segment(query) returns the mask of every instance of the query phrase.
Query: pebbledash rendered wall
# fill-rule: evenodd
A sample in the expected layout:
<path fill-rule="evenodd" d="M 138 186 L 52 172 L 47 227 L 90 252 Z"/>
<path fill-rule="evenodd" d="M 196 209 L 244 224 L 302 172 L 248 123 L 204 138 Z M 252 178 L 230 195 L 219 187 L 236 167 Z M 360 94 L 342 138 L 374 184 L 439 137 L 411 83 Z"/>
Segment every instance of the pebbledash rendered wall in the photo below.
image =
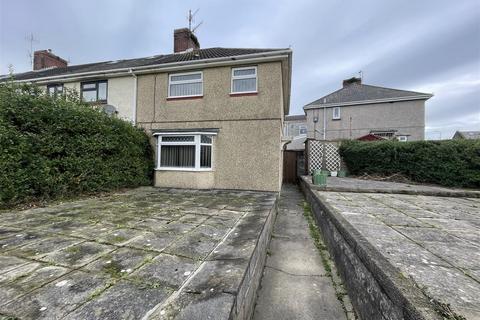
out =
<path fill-rule="evenodd" d="M 402 135 L 408 135 L 408 141 L 424 140 L 425 132 L 425 100 L 416 100 L 412 101 L 403 101 L 361 105 L 341 106 L 341 120 L 333 120 L 333 107 L 328 107 L 326 111 L 326 140 L 354 139 L 369 134 L 371 130 L 397 130 L 397 134 Z M 309 109 L 305 110 L 307 117 L 307 130 L 308 138 L 320 140 L 323 139 L 323 132 L 324 122 L 323 118 L 324 112 L 322 107 L 318 109 Z M 318 117 L 318 122 L 314 122 L 314 117 Z"/>
<path fill-rule="evenodd" d="M 203 70 L 203 98 L 167 100 L 168 84 L 168 73 L 162 73 L 138 76 L 137 109 L 136 117 L 138 126 L 143 127 L 150 135 L 154 130 L 165 129 L 190 129 L 215 128 L 219 130 L 213 141 L 213 171 L 204 172 L 155 170 L 155 185 L 163 187 L 237 189 L 272 191 L 280 191 L 282 179 L 282 131 L 284 112 L 284 103 L 282 75 L 282 61 L 256 64 L 258 77 L 258 94 L 231 96 L 231 77 L 232 67 L 216 67 L 200 69 L 193 69 L 188 71 Z M 152 144 L 156 150 L 156 138 L 152 137 Z"/>

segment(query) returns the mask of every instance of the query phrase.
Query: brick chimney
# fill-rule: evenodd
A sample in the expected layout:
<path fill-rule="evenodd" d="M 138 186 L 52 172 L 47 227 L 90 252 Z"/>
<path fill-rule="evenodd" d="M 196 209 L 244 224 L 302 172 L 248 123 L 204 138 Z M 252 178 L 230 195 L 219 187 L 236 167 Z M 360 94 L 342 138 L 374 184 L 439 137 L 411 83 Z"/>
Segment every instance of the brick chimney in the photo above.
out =
<path fill-rule="evenodd" d="M 361 78 L 353 77 L 352 78 L 343 80 L 343 86 L 344 88 L 350 85 L 355 84 L 361 84 L 362 82 Z"/>
<path fill-rule="evenodd" d="M 47 49 L 49 50 L 43 50 L 35 51 L 34 54 L 33 70 L 39 70 L 54 67 L 67 67 L 67 61 L 57 56 L 52 53 L 51 49 Z"/>
<path fill-rule="evenodd" d="M 198 40 L 196 36 L 187 28 L 184 28 L 180 29 L 175 29 L 174 32 L 174 53 L 183 52 L 188 50 L 192 50 L 199 49 L 200 45 Z"/>

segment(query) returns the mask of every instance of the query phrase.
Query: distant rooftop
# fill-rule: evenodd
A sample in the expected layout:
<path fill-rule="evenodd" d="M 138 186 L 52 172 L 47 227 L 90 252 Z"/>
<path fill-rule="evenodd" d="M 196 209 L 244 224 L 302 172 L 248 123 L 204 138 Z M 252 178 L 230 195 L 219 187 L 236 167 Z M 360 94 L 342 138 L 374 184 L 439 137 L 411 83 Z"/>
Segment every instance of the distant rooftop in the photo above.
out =
<path fill-rule="evenodd" d="M 306 115 L 287 115 L 289 116 L 285 116 L 285 121 L 306 121 Z"/>
<path fill-rule="evenodd" d="M 399 101 L 406 100 L 428 99 L 433 96 L 430 94 L 411 91 L 401 90 L 383 87 L 362 84 L 360 78 L 353 78 L 344 80 L 342 88 L 334 92 L 324 96 L 306 105 L 305 107 L 316 107 L 329 106 L 337 104 L 344 105 L 350 105 L 361 104 L 366 101 L 383 100 L 389 100 L 394 101 L 398 99 Z"/>
<path fill-rule="evenodd" d="M 473 139 L 480 139 L 480 131 L 456 131 L 453 137 L 454 138 Z"/>

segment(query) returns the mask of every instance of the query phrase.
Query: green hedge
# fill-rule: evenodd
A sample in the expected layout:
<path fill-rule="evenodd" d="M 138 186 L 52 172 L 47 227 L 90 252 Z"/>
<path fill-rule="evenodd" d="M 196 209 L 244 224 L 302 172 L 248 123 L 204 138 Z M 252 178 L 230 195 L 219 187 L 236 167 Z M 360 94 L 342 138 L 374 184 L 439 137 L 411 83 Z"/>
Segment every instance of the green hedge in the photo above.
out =
<path fill-rule="evenodd" d="M 80 101 L 77 94 L 69 93 L 66 97 L 52 98 L 39 89 L 28 85 L 18 85 L 8 82 L 0 85 L 0 207 L 32 201 L 114 189 L 125 187 L 132 187 L 150 184 L 153 165 L 152 151 L 146 134 L 125 121 L 107 116 L 106 114 Z"/>
<path fill-rule="evenodd" d="M 340 147 L 340 153 L 350 172 L 355 175 L 366 173 L 388 175 L 399 173 L 404 175 L 417 182 L 431 183 L 448 186 L 465 187 L 480 187 L 480 140 L 449 140 L 445 141 L 423 141 L 409 142 L 387 141 L 372 142 L 344 141 Z"/>

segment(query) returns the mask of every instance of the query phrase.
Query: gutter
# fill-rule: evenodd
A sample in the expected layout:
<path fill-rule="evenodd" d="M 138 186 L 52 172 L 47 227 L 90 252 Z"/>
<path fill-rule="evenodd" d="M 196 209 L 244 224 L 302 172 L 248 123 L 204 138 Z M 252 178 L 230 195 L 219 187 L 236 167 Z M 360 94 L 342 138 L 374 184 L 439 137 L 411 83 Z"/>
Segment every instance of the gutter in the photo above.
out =
<path fill-rule="evenodd" d="M 158 71 L 172 71 L 188 69 L 192 69 L 192 67 L 198 67 L 198 68 L 214 66 L 238 64 L 257 62 L 272 61 L 285 59 L 291 56 L 291 49 L 264 53 L 263 53 L 217 58 L 206 59 L 190 61 L 168 63 L 145 66 L 122 68 L 99 71 L 92 71 L 80 73 L 28 79 L 22 80 L 17 80 L 14 82 L 31 82 L 46 83 L 52 81 L 56 81 L 60 79 L 67 79 L 73 81 L 80 79 L 90 78 L 99 76 L 108 77 L 125 75 L 135 71 L 136 74 L 152 73 Z"/>
<path fill-rule="evenodd" d="M 325 108 L 343 106 L 348 106 L 368 104 L 376 103 L 391 102 L 403 101 L 420 100 L 427 100 L 434 96 L 433 94 L 426 94 L 422 95 L 412 96 L 392 98 L 378 99 L 367 100 L 336 103 L 332 103 L 312 105 L 307 105 L 303 107 L 304 110 Z"/>
<path fill-rule="evenodd" d="M 134 126 L 136 123 L 136 119 L 137 101 L 137 95 L 138 79 L 136 75 L 131 68 L 129 72 L 131 74 L 134 79 L 134 88 L 133 101 L 132 105 L 133 107 L 133 111 L 132 120 Z"/>

